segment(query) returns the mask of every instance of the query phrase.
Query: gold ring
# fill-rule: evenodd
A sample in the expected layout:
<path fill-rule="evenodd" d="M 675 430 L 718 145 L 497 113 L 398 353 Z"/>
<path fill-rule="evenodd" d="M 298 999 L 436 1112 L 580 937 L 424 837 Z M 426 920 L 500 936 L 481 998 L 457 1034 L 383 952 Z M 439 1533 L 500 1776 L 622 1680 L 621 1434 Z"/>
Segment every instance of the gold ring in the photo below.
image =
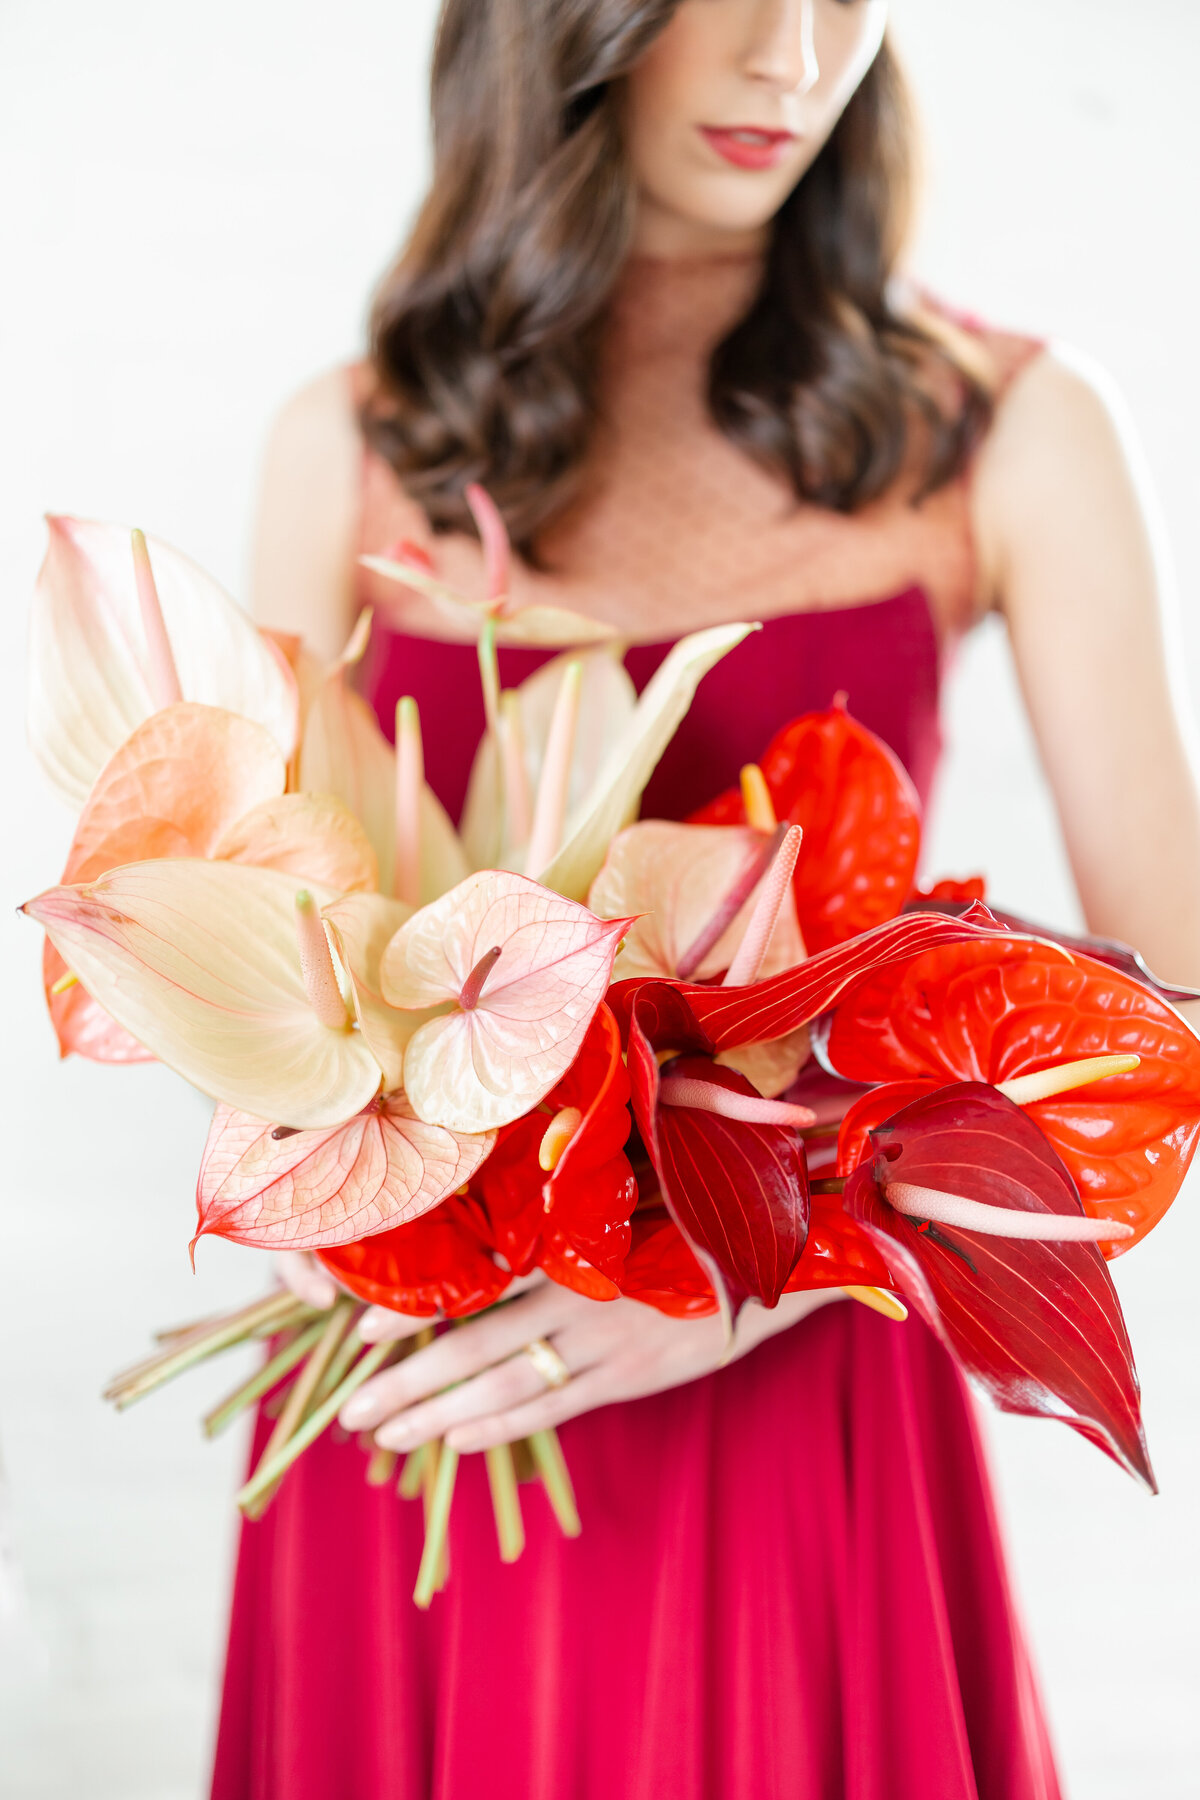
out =
<path fill-rule="evenodd" d="M 524 1351 L 548 1389 L 560 1389 L 570 1381 L 571 1373 L 563 1358 L 550 1342 L 544 1338 L 537 1338 L 527 1345 Z"/>

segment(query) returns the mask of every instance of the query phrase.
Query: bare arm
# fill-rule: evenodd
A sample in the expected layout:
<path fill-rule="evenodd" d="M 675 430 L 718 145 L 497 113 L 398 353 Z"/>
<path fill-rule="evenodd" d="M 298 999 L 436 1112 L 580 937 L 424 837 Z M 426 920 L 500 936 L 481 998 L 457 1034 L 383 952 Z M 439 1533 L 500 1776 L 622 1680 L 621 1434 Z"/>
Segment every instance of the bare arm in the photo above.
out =
<path fill-rule="evenodd" d="M 317 653 L 332 659 L 345 643 L 353 617 L 353 573 L 357 539 L 362 449 L 346 371 L 338 369 L 316 379 L 286 404 L 273 426 L 264 460 L 252 571 L 253 611 L 261 623 L 301 634 Z"/>
<path fill-rule="evenodd" d="M 1172 638 L 1165 578 L 1149 521 L 1143 481 L 1125 423 L 1098 383 L 1060 354 L 1039 356 L 1012 384 L 981 454 L 973 498 L 984 575 L 1007 622 L 1022 690 L 1059 813 L 1070 860 L 1089 928 L 1134 944 L 1163 977 L 1200 985 L 1200 797 L 1178 693 L 1180 653 Z"/>

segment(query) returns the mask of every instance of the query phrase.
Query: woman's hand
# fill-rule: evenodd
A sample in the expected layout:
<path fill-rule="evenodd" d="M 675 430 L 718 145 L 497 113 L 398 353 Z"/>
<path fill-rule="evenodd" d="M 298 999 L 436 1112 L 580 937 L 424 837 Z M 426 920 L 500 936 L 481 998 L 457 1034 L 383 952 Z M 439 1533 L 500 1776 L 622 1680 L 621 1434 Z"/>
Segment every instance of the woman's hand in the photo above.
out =
<path fill-rule="evenodd" d="M 326 1310 L 333 1305 L 341 1290 L 334 1278 L 310 1251 L 291 1251 L 279 1253 L 276 1259 L 277 1271 L 285 1287 L 298 1299 L 317 1310 Z"/>
<path fill-rule="evenodd" d="M 839 1295 L 837 1290 L 786 1295 L 772 1312 L 752 1304 L 743 1311 L 731 1354 L 727 1356 L 721 1319 L 676 1320 L 634 1300 L 594 1302 L 535 1273 L 508 1291 L 518 1296 L 440 1335 L 435 1342 L 369 1380 L 343 1407 L 339 1422 L 349 1431 L 373 1430 L 379 1446 L 403 1452 L 442 1435 L 456 1449 L 468 1453 L 519 1439 L 598 1407 L 659 1392 L 706 1375 Z M 405 1339 L 431 1323 L 372 1307 L 359 1324 L 363 1339 L 376 1342 Z M 524 1349 L 539 1337 L 548 1340 L 572 1377 L 563 1387 L 551 1388 Z"/>

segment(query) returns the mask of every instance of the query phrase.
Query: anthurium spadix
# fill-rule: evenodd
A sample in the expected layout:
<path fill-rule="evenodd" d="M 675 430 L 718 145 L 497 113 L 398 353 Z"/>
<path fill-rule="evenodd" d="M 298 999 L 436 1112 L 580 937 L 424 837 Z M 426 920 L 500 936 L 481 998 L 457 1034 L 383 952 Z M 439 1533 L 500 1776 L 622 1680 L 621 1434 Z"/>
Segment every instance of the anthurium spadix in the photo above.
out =
<path fill-rule="evenodd" d="M 299 909 L 296 878 L 283 872 L 227 862 L 167 859 L 126 865 L 83 885 L 55 887 L 26 904 L 23 910 L 42 924 L 58 952 L 102 1007 L 154 1055 L 217 1100 L 266 1120 L 307 1129 L 338 1124 L 363 1109 L 380 1087 L 381 1070 L 362 1033 L 351 1028 L 351 1014 L 328 1024 L 319 1012 L 305 968 L 312 958 L 311 916 Z M 312 908 L 333 901 L 334 892 L 310 884 Z M 328 941 L 318 917 L 319 949 Z"/>
<path fill-rule="evenodd" d="M 224 708 L 262 724 L 287 758 L 294 748 L 298 727 L 296 683 L 283 657 L 217 583 L 176 550 L 155 539 L 144 540 L 136 562 L 133 535 L 126 527 L 52 516 L 47 554 L 36 585 L 30 625 L 29 733 L 33 749 L 54 787 L 70 805 L 81 806 L 102 769 L 143 719 L 181 698 Z"/>
<path fill-rule="evenodd" d="M 410 1222 L 440 1203 L 472 1177 L 493 1149 L 495 1133 L 468 1136 L 419 1122 L 402 1092 L 380 1097 L 343 1124 L 322 1130 L 284 1131 L 222 1105 L 216 1108 L 197 1183 L 198 1237 L 210 1233 L 260 1248 L 319 1248 L 340 1245 Z"/>
<path fill-rule="evenodd" d="M 565 1074 L 577 1056 L 592 1019 L 607 990 L 617 946 L 630 920 L 600 920 L 582 906 L 513 873 L 487 871 L 475 875 L 403 924 L 385 951 L 381 968 L 383 1000 L 409 1013 L 444 1008 L 419 1026 L 404 1050 L 404 1086 L 417 1117 L 465 1133 L 507 1125 L 537 1105 Z"/>

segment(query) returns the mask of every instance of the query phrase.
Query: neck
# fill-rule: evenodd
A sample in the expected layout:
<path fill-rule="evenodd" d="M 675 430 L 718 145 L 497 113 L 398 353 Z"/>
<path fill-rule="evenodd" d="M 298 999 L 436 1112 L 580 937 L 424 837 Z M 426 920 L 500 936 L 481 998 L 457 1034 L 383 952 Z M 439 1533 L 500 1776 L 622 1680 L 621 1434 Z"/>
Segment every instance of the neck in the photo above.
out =
<path fill-rule="evenodd" d="M 659 206 L 644 194 L 639 200 L 632 247 L 632 254 L 666 260 L 692 258 L 749 255 L 764 252 L 770 227 L 723 228 L 692 219 Z"/>

